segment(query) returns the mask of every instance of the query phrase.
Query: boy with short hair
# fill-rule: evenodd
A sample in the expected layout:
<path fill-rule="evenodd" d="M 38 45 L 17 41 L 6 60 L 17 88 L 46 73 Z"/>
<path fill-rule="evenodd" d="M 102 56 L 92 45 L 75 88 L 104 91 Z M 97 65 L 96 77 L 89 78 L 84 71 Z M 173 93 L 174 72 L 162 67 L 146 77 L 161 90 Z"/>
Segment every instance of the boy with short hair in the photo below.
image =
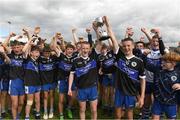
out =
<path fill-rule="evenodd" d="M 41 83 L 39 71 L 39 63 L 38 59 L 40 55 L 40 50 L 38 46 L 32 46 L 32 40 L 29 40 L 25 46 L 24 46 L 23 50 L 26 51 L 27 58 L 24 62 L 24 76 L 25 92 L 27 95 L 27 102 L 25 110 L 25 119 L 27 120 L 31 118 L 29 118 L 31 107 L 33 104 L 34 99 L 35 97 L 35 102 L 36 112 L 35 117 L 36 119 L 40 119 L 40 99 Z M 30 52 L 28 55 L 28 51 L 30 51 Z"/>
<path fill-rule="evenodd" d="M 8 55 L 9 59 L 10 59 L 9 64 L 10 68 L 9 69 L 9 80 L 10 78 L 9 85 L 9 93 L 11 97 L 12 105 L 12 113 L 13 119 L 19 119 L 20 114 L 24 103 L 24 97 L 25 99 L 24 93 L 25 95 L 24 88 L 24 78 L 23 80 L 24 73 L 23 68 L 24 54 L 22 50 L 22 44 L 20 42 L 16 41 L 14 41 L 13 44 L 13 48 L 11 54 Z"/>
<path fill-rule="evenodd" d="M 39 59 L 39 63 L 40 77 L 42 81 L 42 90 L 44 94 L 44 114 L 43 119 L 53 118 L 54 114 L 53 116 L 54 94 L 54 89 L 56 88 L 55 73 L 55 67 L 56 57 L 51 55 L 51 49 L 47 46 L 45 46 L 44 50 L 43 48 L 42 54 Z M 50 108 L 49 117 L 48 114 L 48 99 L 50 96 Z"/>
<path fill-rule="evenodd" d="M 74 50 L 74 46 L 70 44 L 67 44 L 65 48 L 65 52 L 63 53 L 60 48 L 59 50 L 57 47 L 57 38 L 53 38 L 52 44 L 53 42 L 52 48 L 56 51 L 57 57 L 57 78 L 58 82 L 59 98 L 59 110 L 60 118 L 61 120 L 64 119 L 63 109 L 64 107 L 64 103 L 65 95 L 67 94 L 68 90 L 68 79 L 70 71 L 72 66 L 72 62 L 76 55 L 73 55 Z M 73 101 L 75 97 L 75 86 L 73 85 L 71 89 L 72 89 L 73 93 L 73 97 L 72 95 L 70 99 L 68 99 L 68 105 L 67 110 L 68 114 L 68 118 L 72 119 L 73 117 L 71 109 Z"/>
<path fill-rule="evenodd" d="M 86 101 L 90 101 L 91 113 L 91 119 L 97 119 L 97 99 L 98 95 L 97 88 L 97 76 L 98 78 L 97 69 L 97 62 L 96 64 L 97 55 L 94 49 L 91 53 L 90 55 L 90 43 L 89 43 L 85 41 L 83 43 L 82 41 L 81 55 L 74 59 L 71 71 L 69 76 L 69 80 L 68 95 L 72 96 L 72 92 L 71 88 L 74 80 L 77 88 L 77 96 L 79 103 L 80 109 L 79 113 L 80 115 L 80 119 L 85 119 L 86 103 Z"/>
<path fill-rule="evenodd" d="M 113 110 L 114 94 L 114 75 L 115 67 L 114 65 L 115 61 L 115 57 L 112 50 L 109 50 L 108 46 L 105 44 L 102 45 L 102 46 L 100 55 L 98 56 L 99 70 L 99 74 L 101 75 L 102 79 L 103 94 L 102 95 L 103 99 L 102 97 L 104 103 L 103 106 L 103 110 L 111 114 Z"/>
<path fill-rule="evenodd" d="M 117 62 L 116 66 L 115 79 L 115 89 L 116 87 L 115 94 L 115 101 L 116 113 L 116 117 L 117 119 L 121 119 L 122 115 L 122 110 L 124 106 L 127 110 L 127 119 L 133 119 L 133 110 L 135 106 L 136 96 L 138 99 L 138 103 L 139 107 L 142 107 L 144 102 L 145 88 L 145 82 L 144 65 L 142 60 L 134 56 L 133 53 L 134 43 L 132 39 L 130 38 L 126 38 L 122 40 L 122 50 L 120 49 L 117 41 L 107 17 L 105 15 L 103 18 L 109 35 L 110 35 L 113 44 L 113 48 L 116 58 L 116 62 Z M 139 87 L 140 85 L 140 89 Z"/>
<path fill-rule="evenodd" d="M 176 91 L 179 90 L 180 90 L 180 77 L 177 70 L 175 69 L 176 63 L 176 62 L 180 61 L 180 56 L 177 54 L 173 52 L 171 52 L 164 54 L 161 58 L 161 65 L 156 64 L 146 61 L 146 68 L 154 73 L 154 100 L 152 108 L 152 119 L 156 120 L 159 119 L 160 119 L 160 115 L 163 113 L 165 113 L 168 119 L 176 119 L 177 110 L 177 106 Z"/>

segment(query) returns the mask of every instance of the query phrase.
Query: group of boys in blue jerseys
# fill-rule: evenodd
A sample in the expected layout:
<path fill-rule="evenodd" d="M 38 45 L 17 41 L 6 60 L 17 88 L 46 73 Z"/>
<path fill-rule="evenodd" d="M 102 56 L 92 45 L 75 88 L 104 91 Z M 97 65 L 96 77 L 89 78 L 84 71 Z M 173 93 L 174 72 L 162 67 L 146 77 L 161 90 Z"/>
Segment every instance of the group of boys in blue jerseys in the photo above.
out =
<path fill-rule="evenodd" d="M 29 120 L 30 118 L 32 106 L 34 107 L 35 113 L 35 119 L 41 119 L 41 104 L 43 107 L 43 119 L 54 118 L 54 112 L 55 90 L 57 89 L 59 94 L 58 101 L 59 119 L 63 120 L 66 116 L 64 116 L 64 102 L 67 101 L 66 109 L 67 113 L 67 118 L 72 119 L 74 103 L 77 100 L 79 104 L 79 119 L 86 119 L 86 108 L 87 100 L 90 104 L 91 116 L 92 119 L 102 118 L 97 115 L 97 106 L 99 105 L 106 112 L 111 113 L 115 110 L 114 118 L 119 119 L 124 118 L 133 119 L 133 111 L 135 107 L 140 107 L 140 119 L 158 119 L 165 114 L 167 119 L 177 119 L 178 107 L 180 100 L 180 65 L 179 67 L 180 58 L 179 54 L 171 51 L 165 47 L 159 29 L 152 29 L 153 36 L 150 36 L 145 28 L 140 28 L 150 42 L 146 45 L 141 38 L 137 43 L 132 39 L 133 35 L 133 31 L 131 27 L 127 28 L 125 38 L 119 43 L 115 36 L 108 18 L 107 16 L 103 16 L 102 18 L 108 34 L 111 37 L 105 42 L 99 40 L 101 36 L 94 21 L 92 26 L 96 34 L 97 39 L 95 43 L 93 43 L 91 29 L 87 28 L 86 31 L 88 34 L 88 41 L 85 41 L 83 37 L 76 37 L 76 29 L 72 29 L 73 41 L 74 42 L 68 43 L 63 39 L 62 33 L 57 33 L 52 39 L 50 44 L 46 44 L 44 39 L 39 36 L 41 30 L 40 27 L 36 27 L 32 36 L 25 28 L 23 31 L 28 40 L 25 44 L 17 40 L 23 36 L 18 36 L 14 33 L 11 33 L 5 41 L 0 45 L 0 79 L 1 77 L 0 94 L 1 99 L 0 102 L 0 119 L 5 118 L 5 108 L 7 101 L 11 107 L 11 113 L 14 120 L 22 118 L 22 110 L 25 105 L 25 120 Z M 16 40 L 10 42 L 13 36 Z"/>

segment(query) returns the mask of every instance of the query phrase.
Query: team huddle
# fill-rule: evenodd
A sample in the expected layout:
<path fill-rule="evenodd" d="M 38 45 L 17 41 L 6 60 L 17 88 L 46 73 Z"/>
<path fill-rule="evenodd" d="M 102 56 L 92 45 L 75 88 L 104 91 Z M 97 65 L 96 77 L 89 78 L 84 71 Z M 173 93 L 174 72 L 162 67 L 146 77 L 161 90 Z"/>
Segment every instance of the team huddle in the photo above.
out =
<path fill-rule="evenodd" d="M 11 101 L 11 106 L 12 119 L 20 119 L 22 115 L 23 106 L 25 111 L 25 120 L 29 120 L 33 106 L 35 109 L 35 119 L 41 119 L 41 114 L 40 107 L 43 106 L 43 119 L 53 118 L 55 113 L 54 109 L 55 91 L 58 90 L 59 97 L 58 102 L 58 107 L 59 119 L 64 120 L 64 106 L 67 110 L 67 118 L 71 119 L 73 118 L 72 109 L 74 105 L 74 101 L 78 101 L 79 105 L 79 119 L 85 119 L 86 103 L 88 101 L 90 105 L 92 119 L 98 119 L 97 112 L 97 106 L 100 106 L 107 111 L 112 112 L 115 110 L 115 114 L 112 114 L 113 118 L 119 119 L 124 118 L 129 119 L 133 119 L 133 111 L 137 106 L 140 110 L 140 119 L 160 119 L 161 116 L 168 119 L 176 119 L 180 102 L 180 93 L 178 92 L 180 89 L 180 57 L 179 53 L 174 52 L 168 49 L 164 44 L 159 29 L 151 29 L 152 37 L 145 28 L 141 28 L 142 33 L 146 36 L 150 43 L 144 43 L 143 38 L 136 42 L 133 39 L 133 32 L 132 28 L 127 28 L 125 38 L 119 42 L 116 38 L 112 29 L 111 25 L 107 16 L 102 16 L 103 22 L 106 27 L 109 38 L 105 41 L 100 40 L 101 36 L 95 23 L 93 22 L 92 26 L 96 34 L 96 39 L 95 43 L 92 39 L 91 29 L 86 29 L 88 41 L 81 37 L 77 38 L 76 29 L 72 29 L 73 42 L 65 42 L 61 33 L 56 33 L 49 44 L 45 43 L 45 39 L 41 38 L 39 34 L 41 30 L 40 27 L 36 27 L 33 34 L 30 34 L 28 30 L 23 29 L 23 34 L 28 40 L 26 43 L 19 41 L 22 36 L 18 36 L 13 42 L 9 41 L 12 37 L 17 36 L 15 33 L 11 33 L 5 41 L 0 45 L 0 74 L 1 80 L 0 93 L 0 113 L 2 117 L 5 110 L 5 101 Z M 11 100 L 5 100 L 7 90 Z M 65 107 L 65 98 L 68 104 Z M 42 100 L 44 104 L 40 104 Z"/>

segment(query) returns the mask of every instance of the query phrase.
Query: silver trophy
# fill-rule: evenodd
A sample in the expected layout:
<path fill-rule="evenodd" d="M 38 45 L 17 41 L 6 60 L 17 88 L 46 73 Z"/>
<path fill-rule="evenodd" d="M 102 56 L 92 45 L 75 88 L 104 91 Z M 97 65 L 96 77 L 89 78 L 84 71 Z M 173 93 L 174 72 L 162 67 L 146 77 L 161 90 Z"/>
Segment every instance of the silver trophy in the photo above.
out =
<path fill-rule="evenodd" d="M 102 41 L 109 39 L 110 37 L 107 33 L 103 28 L 104 23 L 102 17 L 99 17 L 95 19 L 95 23 L 98 28 L 98 32 L 100 37 L 99 40 Z"/>

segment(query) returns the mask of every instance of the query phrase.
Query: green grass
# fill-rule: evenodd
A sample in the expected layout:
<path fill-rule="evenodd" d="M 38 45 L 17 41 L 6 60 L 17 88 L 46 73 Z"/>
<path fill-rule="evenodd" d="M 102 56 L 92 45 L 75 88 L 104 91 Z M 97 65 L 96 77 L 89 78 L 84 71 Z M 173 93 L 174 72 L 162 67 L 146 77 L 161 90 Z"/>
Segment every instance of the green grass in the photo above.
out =
<path fill-rule="evenodd" d="M 98 108 L 98 119 L 114 119 L 114 115 L 115 117 L 114 113 L 111 114 L 106 111 L 103 111 L 101 107 L 99 105 Z M 58 94 L 56 91 L 55 96 L 54 111 L 54 118 L 52 119 L 59 119 L 58 106 Z M 73 111 L 73 115 L 74 119 L 79 119 L 79 109 L 78 109 L 79 107 L 77 102 L 74 107 L 76 108 Z M 86 119 L 90 119 L 91 114 L 88 102 L 87 104 L 86 113 Z M 139 108 L 138 110 L 137 107 L 134 111 L 134 118 L 137 119 L 138 119 Z M 12 119 L 11 115 L 9 112 L 4 119 Z M 25 118 L 24 107 L 22 111 L 21 119 L 24 119 Z M 43 107 L 42 107 L 43 105 L 41 104 L 41 117 L 43 120 Z M 67 119 L 66 108 L 64 108 L 64 113 L 65 119 Z M 34 119 L 33 111 L 31 111 L 31 113 L 30 118 L 33 119 Z M 180 118 L 180 114 L 179 113 L 177 118 L 179 119 Z"/>
<path fill-rule="evenodd" d="M 55 96 L 54 109 L 54 118 L 52 119 L 59 119 L 58 106 L 58 94 L 59 96 L 58 92 L 55 92 Z M 99 106 L 98 108 L 98 119 L 112 119 L 114 115 L 110 115 L 106 112 L 105 114 Z M 79 106 L 77 101 L 74 106 L 75 109 L 73 111 L 73 115 L 74 119 L 79 119 L 79 108 L 78 110 Z M 89 106 L 90 107 L 88 103 L 87 102 L 86 114 L 86 118 L 89 119 L 91 118 L 91 114 L 90 110 Z M 24 105 L 21 115 L 21 117 L 19 118 L 24 119 L 25 117 L 25 109 L 24 111 L 25 106 Z M 7 113 L 5 118 L 3 119 L 12 119 L 11 114 L 12 113 Z M 41 117 L 43 120 L 43 104 L 41 104 Z M 31 109 L 31 111 L 30 118 L 33 119 L 34 119 L 33 109 Z M 65 119 L 67 119 L 67 115 L 66 108 L 64 108 L 64 115 Z M 66 107 L 65 104 L 64 107 Z"/>

